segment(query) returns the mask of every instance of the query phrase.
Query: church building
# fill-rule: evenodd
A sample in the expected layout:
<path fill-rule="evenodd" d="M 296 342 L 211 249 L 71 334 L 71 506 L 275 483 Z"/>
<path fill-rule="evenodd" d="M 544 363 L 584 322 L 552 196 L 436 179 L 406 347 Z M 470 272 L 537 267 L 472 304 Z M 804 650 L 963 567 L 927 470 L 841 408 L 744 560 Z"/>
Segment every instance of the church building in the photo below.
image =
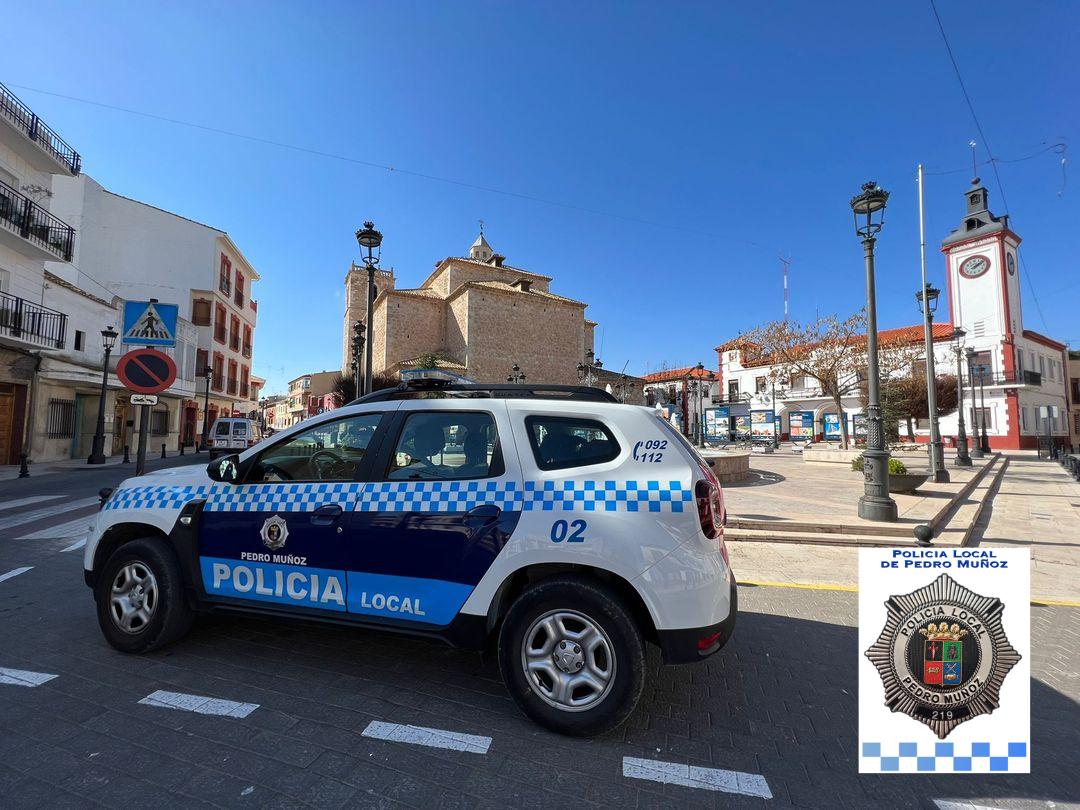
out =
<path fill-rule="evenodd" d="M 481 231 L 465 257 L 449 257 L 437 262 L 433 271 L 418 288 L 397 288 L 394 270 L 377 270 L 375 276 L 376 295 L 373 307 L 372 374 L 393 374 L 420 367 L 422 357 L 437 356 L 437 368 L 480 382 L 504 382 L 516 363 L 529 382 L 555 384 L 578 384 L 577 367 L 592 349 L 595 324 L 584 316 L 588 304 L 550 292 L 551 277 L 507 265 L 504 256 L 495 252 Z M 343 331 L 343 374 L 351 374 L 353 323 L 367 320 L 367 270 L 355 263 L 345 277 L 345 309 Z"/>

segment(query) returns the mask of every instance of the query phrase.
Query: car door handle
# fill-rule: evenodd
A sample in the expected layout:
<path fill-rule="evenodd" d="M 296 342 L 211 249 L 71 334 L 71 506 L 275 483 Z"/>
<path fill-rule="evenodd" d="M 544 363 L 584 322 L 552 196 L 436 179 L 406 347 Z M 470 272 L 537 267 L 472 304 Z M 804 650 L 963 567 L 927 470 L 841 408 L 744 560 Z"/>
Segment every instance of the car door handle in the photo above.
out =
<path fill-rule="evenodd" d="M 466 519 L 470 524 L 483 526 L 491 524 L 498 520 L 501 515 L 501 508 L 492 504 L 483 504 L 472 508 L 466 512 Z"/>
<path fill-rule="evenodd" d="M 316 509 L 311 516 L 311 522 L 316 525 L 320 525 L 325 526 L 333 524 L 343 513 L 343 509 L 341 505 L 337 504 L 324 504 Z"/>

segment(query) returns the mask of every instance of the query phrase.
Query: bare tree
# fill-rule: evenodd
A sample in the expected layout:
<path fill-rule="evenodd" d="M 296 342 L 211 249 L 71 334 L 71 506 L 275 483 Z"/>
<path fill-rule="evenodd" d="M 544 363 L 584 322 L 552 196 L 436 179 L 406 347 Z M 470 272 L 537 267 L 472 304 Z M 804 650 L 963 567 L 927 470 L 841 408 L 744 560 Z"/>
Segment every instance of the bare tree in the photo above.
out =
<path fill-rule="evenodd" d="M 843 418 L 842 398 L 860 393 L 865 385 L 866 353 L 866 317 L 863 311 L 842 319 L 832 314 L 804 324 L 792 320 L 767 323 L 743 335 L 737 343 L 741 351 L 743 366 L 769 366 L 769 374 L 774 380 L 790 382 L 792 378 L 805 377 L 814 380 L 824 396 L 831 398 L 840 417 L 842 444 L 845 449 L 849 446 L 847 420 Z M 880 376 L 885 379 L 911 366 L 919 356 L 919 348 L 910 341 L 893 339 L 879 342 L 878 360 Z"/>

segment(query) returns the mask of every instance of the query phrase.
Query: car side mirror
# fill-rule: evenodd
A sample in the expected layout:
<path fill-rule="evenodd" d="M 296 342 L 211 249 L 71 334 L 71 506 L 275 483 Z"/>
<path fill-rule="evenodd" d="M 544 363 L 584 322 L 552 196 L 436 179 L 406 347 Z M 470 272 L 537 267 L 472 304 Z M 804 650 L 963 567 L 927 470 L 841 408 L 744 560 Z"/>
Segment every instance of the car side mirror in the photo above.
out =
<path fill-rule="evenodd" d="M 235 484 L 239 482 L 240 466 L 240 460 L 238 455 L 232 454 L 210 462 L 207 467 L 207 473 L 211 480 L 224 483 Z"/>

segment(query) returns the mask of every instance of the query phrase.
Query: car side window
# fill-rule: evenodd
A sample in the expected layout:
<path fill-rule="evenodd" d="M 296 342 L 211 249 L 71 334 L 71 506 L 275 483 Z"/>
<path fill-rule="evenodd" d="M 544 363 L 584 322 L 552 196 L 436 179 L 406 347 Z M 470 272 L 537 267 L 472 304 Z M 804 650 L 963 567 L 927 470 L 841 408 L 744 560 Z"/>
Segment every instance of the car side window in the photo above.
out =
<path fill-rule="evenodd" d="M 392 455 L 386 477 L 391 480 L 455 480 L 482 478 L 501 475 L 504 470 L 496 426 L 492 414 L 485 412 L 413 412 L 406 418 Z"/>
<path fill-rule="evenodd" d="M 347 418 L 323 423 L 293 435 L 289 439 L 271 446 L 259 454 L 246 479 L 246 483 L 313 481 L 352 481 L 372 439 L 376 432 L 382 413 L 366 413 Z"/>
<path fill-rule="evenodd" d="M 615 459 L 620 453 L 619 445 L 611 431 L 602 423 L 596 420 L 570 417 L 533 415 L 526 417 L 525 421 L 531 447 L 538 467 L 543 470 L 564 469 L 599 464 Z"/>

